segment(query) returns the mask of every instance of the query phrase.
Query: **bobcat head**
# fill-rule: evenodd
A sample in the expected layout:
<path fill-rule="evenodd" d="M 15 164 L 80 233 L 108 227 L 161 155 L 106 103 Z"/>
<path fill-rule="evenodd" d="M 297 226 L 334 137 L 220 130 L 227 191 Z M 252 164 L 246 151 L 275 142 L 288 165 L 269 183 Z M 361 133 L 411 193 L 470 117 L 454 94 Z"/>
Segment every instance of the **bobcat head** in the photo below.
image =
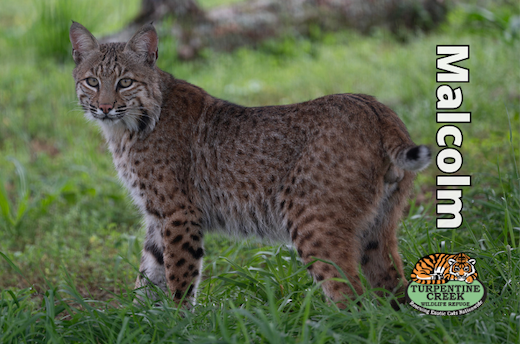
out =
<path fill-rule="evenodd" d="M 80 23 L 73 22 L 70 31 L 70 38 L 73 49 L 72 53 L 76 66 L 73 73 L 76 84 L 76 90 L 80 104 L 83 108 L 87 119 L 97 121 L 103 130 L 107 139 L 118 133 L 128 130 L 147 134 L 155 127 L 160 115 L 162 99 L 162 94 L 159 85 L 159 69 L 154 65 L 158 56 L 157 49 L 158 39 L 154 27 L 150 24 L 143 26 L 128 43 L 99 44 L 95 37 L 84 27 Z"/>

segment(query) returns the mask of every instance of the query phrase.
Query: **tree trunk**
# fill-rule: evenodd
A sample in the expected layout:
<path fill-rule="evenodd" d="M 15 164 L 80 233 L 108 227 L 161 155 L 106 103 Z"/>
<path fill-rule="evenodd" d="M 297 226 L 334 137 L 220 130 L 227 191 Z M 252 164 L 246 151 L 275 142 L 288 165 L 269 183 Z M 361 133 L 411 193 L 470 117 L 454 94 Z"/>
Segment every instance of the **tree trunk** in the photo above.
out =
<path fill-rule="evenodd" d="M 175 20 L 171 33 L 177 38 L 178 44 L 177 53 L 183 60 L 195 57 L 200 50 L 207 47 L 217 50 L 230 51 L 238 47 L 248 45 L 253 46 L 268 38 L 292 35 L 301 36 L 308 36 L 312 30 L 335 31 L 346 28 L 353 28 L 367 34 L 373 27 L 380 26 L 386 27 L 399 36 L 403 29 L 421 30 L 425 31 L 433 28 L 444 19 L 447 10 L 445 1 L 441 0 L 267 0 L 250 0 L 210 10 L 206 12 L 200 8 L 195 0 L 142 0 L 142 9 L 134 21 L 120 33 L 108 37 L 103 41 L 126 41 L 143 24 L 153 21 L 159 21 L 169 15 Z"/>

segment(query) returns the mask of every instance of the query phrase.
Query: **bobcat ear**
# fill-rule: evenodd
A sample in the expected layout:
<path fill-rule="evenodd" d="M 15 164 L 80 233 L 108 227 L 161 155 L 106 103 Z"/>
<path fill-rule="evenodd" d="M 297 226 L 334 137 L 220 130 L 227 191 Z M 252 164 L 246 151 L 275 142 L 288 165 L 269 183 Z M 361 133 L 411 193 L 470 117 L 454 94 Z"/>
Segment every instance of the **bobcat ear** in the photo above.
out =
<path fill-rule="evenodd" d="M 158 57 L 158 39 L 157 34 L 153 25 L 150 23 L 143 26 L 129 41 L 126 45 L 124 51 L 132 51 L 138 54 L 138 55 L 142 61 L 152 65 L 154 64 Z"/>
<path fill-rule="evenodd" d="M 99 50 L 99 44 L 95 37 L 88 31 L 85 27 L 78 23 L 73 21 L 69 33 L 69 37 L 72 44 L 72 55 L 74 60 L 78 65 L 92 50 Z"/>

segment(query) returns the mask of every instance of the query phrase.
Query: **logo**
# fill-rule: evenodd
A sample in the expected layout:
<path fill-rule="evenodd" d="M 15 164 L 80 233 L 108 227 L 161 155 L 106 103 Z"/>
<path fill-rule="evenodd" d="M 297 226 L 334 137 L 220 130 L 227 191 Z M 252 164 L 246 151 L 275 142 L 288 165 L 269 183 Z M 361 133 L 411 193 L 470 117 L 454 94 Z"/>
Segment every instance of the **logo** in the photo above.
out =
<path fill-rule="evenodd" d="M 475 265 L 477 261 L 464 253 L 452 254 L 436 253 L 421 258 L 415 266 L 411 275 L 412 282 L 408 285 L 407 294 L 410 300 L 409 304 L 414 308 L 426 314 L 433 315 L 462 315 L 473 311 L 484 303 L 486 296 L 486 290 L 483 284 L 477 279 L 478 275 Z"/>

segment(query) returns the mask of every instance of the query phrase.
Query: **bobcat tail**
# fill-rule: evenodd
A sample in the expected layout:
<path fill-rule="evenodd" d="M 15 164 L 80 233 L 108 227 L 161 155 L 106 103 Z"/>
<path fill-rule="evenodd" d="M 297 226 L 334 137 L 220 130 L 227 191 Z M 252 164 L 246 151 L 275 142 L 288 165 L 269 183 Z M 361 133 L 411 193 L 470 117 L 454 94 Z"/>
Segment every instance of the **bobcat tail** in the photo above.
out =
<path fill-rule="evenodd" d="M 371 109 L 375 115 L 380 126 L 381 134 L 381 142 L 383 147 L 393 164 L 402 169 L 412 171 L 419 171 L 425 168 L 429 165 L 431 158 L 431 151 L 427 146 L 421 145 L 417 145 L 412 141 L 404 124 L 397 115 L 392 110 L 380 103 L 370 96 L 357 94 L 349 96 L 357 100 L 364 100 L 366 105 Z"/>
<path fill-rule="evenodd" d="M 427 167 L 431 160 L 431 151 L 426 145 L 415 145 L 414 143 L 410 138 L 405 126 L 395 113 L 394 116 L 382 116 L 383 126 L 383 146 L 393 163 L 400 168 L 411 171 L 419 171 Z"/>
<path fill-rule="evenodd" d="M 419 171 L 427 167 L 431 160 L 431 151 L 427 146 L 421 145 L 417 146 L 413 145 L 412 146 L 398 147 L 392 151 L 388 152 L 393 163 L 399 167 L 406 170 L 415 171 Z"/>

